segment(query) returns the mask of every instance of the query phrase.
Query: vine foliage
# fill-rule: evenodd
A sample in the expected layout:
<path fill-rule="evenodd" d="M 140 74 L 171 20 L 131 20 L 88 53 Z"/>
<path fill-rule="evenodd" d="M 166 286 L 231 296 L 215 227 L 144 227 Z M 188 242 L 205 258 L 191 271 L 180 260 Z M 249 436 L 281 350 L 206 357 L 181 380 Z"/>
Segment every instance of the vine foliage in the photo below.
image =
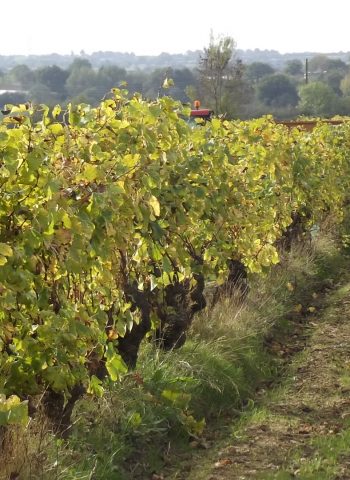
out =
<path fill-rule="evenodd" d="M 184 118 L 190 112 L 167 96 L 150 103 L 137 94 L 129 99 L 126 92 L 115 88 L 112 99 L 104 100 L 96 109 L 85 104 L 71 106 L 63 113 L 60 107 L 21 105 L 11 107 L 9 113 L 0 118 L 0 425 L 26 420 L 27 400 L 40 394 L 47 398 L 48 410 L 53 413 L 52 402 L 59 406 L 56 420 L 66 412 L 68 424 L 72 400 L 85 392 L 103 395 L 103 381 L 107 376 L 113 382 L 135 365 L 141 341 L 152 332 L 158 345 L 169 350 L 182 345 L 194 314 L 206 306 L 203 292 L 206 281 L 215 281 L 219 284 L 236 277 L 231 265 L 239 265 L 246 281 L 246 272 L 262 272 L 279 260 L 276 246 L 297 214 L 306 228 L 315 224 L 329 211 L 339 220 L 349 184 L 349 158 L 350 127 L 320 125 L 311 133 L 290 130 L 267 117 L 247 122 L 213 120 L 199 128 L 191 128 Z"/>

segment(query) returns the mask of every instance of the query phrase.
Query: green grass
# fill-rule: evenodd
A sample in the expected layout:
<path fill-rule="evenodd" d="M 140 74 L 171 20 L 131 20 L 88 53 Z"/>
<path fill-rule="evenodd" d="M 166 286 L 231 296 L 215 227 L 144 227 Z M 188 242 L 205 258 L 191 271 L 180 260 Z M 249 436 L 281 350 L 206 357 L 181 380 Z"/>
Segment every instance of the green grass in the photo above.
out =
<path fill-rule="evenodd" d="M 190 456 L 190 443 L 204 441 L 209 433 L 224 426 L 227 418 L 232 419 L 252 407 L 258 386 L 276 379 L 284 362 L 266 350 L 265 341 L 268 337 L 288 334 L 290 313 L 296 303 L 309 303 L 311 293 L 323 282 L 333 276 L 332 268 L 340 268 L 339 253 L 330 241 L 322 239 L 316 252 L 306 248 L 299 248 L 284 256 L 281 264 L 261 278 L 251 279 L 251 292 L 243 305 L 233 298 L 224 300 L 211 311 L 206 311 L 195 319 L 187 342 L 182 349 L 165 353 L 160 352 L 147 342 L 143 345 L 136 370 L 125 376 L 120 383 L 109 384 L 106 395 L 99 400 L 88 396 L 78 403 L 74 416 L 74 425 L 71 437 L 66 441 L 56 439 L 47 428 L 38 445 L 35 422 L 17 444 L 17 453 L 25 460 L 18 479 L 73 480 L 82 479 L 107 480 L 132 480 L 148 478 L 152 473 L 169 469 L 169 462 L 174 463 L 177 457 Z M 257 418 L 263 419 L 263 412 L 249 413 Z M 293 292 L 286 287 L 289 283 L 293 284 Z"/>
<path fill-rule="evenodd" d="M 276 473 L 272 473 L 262 474 L 258 479 L 265 480 L 279 480 L 295 478 L 305 480 L 333 480 L 343 478 L 341 468 L 341 460 L 348 457 L 350 438 L 350 425 L 338 434 L 332 434 L 313 437 L 308 446 L 312 449 L 312 453 L 309 457 L 305 457 L 304 450 L 299 450 L 295 452 L 289 462 L 291 466 L 286 470 L 282 470 Z"/>
<path fill-rule="evenodd" d="M 317 437 L 312 440 L 311 445 L 315 450 L 311 458 L 304 461 L 300 466 L 299 477 L 307 479 L 314 479 L 318 478 L 326 480 L 330 480 L 335 478 L 339 472 L 340 457 L 348 455 L 350 440 L 350 428 L 349 428 L 336 435 Z"/>

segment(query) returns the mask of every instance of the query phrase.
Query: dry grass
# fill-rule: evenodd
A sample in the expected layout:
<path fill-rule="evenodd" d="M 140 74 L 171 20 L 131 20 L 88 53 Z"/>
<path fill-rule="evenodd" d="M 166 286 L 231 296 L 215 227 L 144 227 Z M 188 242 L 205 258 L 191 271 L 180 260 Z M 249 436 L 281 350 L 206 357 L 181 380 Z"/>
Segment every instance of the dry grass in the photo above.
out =
<path fill-rule="evenodd" d="M 308 278 L 313 277 L 317 272 L 315 261 L 316 256 L 322 251 L 331 249 L 334 244 L 328 237 L 313 244 L 299 244 L 294 246 L 290 252 L 281 252 L 279 264 L 261 276 L 253 276 L 249 279 L 250 289 L 246 299 L 242 301 L 240 292 L 232 292 L 228 295 L 223 295 L 218 304 L 212 309 L 208 308 L 195 319 L 191 328 L 191 334 L 199 338 L 211 340 L 217 338 L 233 336 L 242 341 L 249 336 L 263 334 L 283 316 L 289 308 L 291 293 Z M 212 288 L 207 291 L 208 304 L 210 304 Z"/>
<path fill-rule="evenodd" d="M 43 415 L 40 414 L 33 419 L 31 419 L 27 427 L 19 426 L 11 426 L 4 432 L 1 438 L 0 454 L 1 458 L 0 469 L 0 480 L 12 480 L 23 479 L 27 480 L 43 478 L 48 478 L 44 474 L 43 467 L 46 463 L 49 451 L 51 453 L 52 449 L 55 444 L 55 438 L 46 419 Z"/>

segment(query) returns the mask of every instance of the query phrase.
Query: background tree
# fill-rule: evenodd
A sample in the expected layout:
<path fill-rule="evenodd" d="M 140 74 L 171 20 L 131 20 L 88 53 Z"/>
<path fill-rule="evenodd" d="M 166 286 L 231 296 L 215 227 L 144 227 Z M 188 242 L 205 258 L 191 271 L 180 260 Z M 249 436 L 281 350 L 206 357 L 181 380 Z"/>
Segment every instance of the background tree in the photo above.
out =
<path fill-rule="evenodd" d="M 301 60 L 295 59 L 287 61 L 284 69 L 284 73 L 288 75 L 295 76 L 299 76 L 303 75 L 304 71 L 304 66 Z"/>
<path fill-rule="evenodd" d="M 178 69 L 168 68 L 166 69 L 158 69 L 148 75 L 143 84 L 142 93 L 148 98 L 153 99 L 163 95 L 169 95 L 178 100 L 185 103 L 192 99 L 187 95 L 187 88 L 197 82 L 194 73 L 188 69 Z M 175 84 L 167 89 L 163 89 L 163 85 L 165 78 L 171 78 Z"/>
<path fill-rule="evenodd" d="M 339 98 L 330 86 L 322 82 L 314 82 L 303 86 L 302 86 L 299 91 L 300 100 L 299 105 L 300 112 L 307 115 L 324 116 L 332 116 L 339 112 Z"/>
<path fill-rule="evenodd" d="M 10 84 L 13 89 L 21 89 L 25 90 L 29 88 L 35 81 L 35 74 L 30 68 L 25 65 L 17 65 L 9 71 L 6 77 L 6 83 Z"/>
<path fill-rule="evenodd" d="M 127 72 L 126 79 L 127 85 L 127 89 L 130 93 L 139 92 L 143 92 L 143 86 L 145 82 L 148 75 L 145 71 L 138 70 L 136 71 Z"/>
<path fill-rule="evenodd" d="M 69 75 L 66 82 L 66 88 L 69 95 L 72 98 L 82 94 L 85 90 L 96 86 L 97 74 L 93 69 L 90 62 L 85 59 L 75 59 L 69 69 Z"/>
<path fill-rule="evenodd" d="M 289 77 L 283 74 L 276 74 L 265 77 L 258 86 L 258 99 L 266 105 L 274 107 L 284 107 L 297 105 L 298 101 L 298 94 L 295 86 Z"/>
<path fill-rule="evenodd" d="M 348 72 L 349 68 L 346 63 L 339 59 L 332 59 L 325 55 L 318 55 L 314 57 L 309 61 L 309 69 L 310 73 L 315 74 L 322 74 L 326 73 L 330 71 L 340 71 L 344 75 Z"/>
<path fill-rule="evenodd" d="M 330 70 L 330 71 L 322 75 L 322 78 L 321 76 L 323 82 L 330 86 L 337 95 L 341 95 L 342 94 L 341 87 L 340 89 L 341 82 L 344 77 L 344 73 L 340 71 L 336 70 Z"/>
<path fill-rule="evenodd" d="M 158 68 L 153 71 L 148 73 L 148 74 L 144 80 L 142 87 L 142 91 L 143 95 L 150 99 L 154 99 L 160 96 L 167 95 L 171 95 L 170 90 L 166 90 L 162 87 L 166 77 L 171 78 L 171 69 L 165 68 Z"/>
<path fill-rule="evenodd" d="M 274 73 L 275 72 L 274 68 L 270 65 L 266 63 L 262 62 L 253 62 L 246 67 L 246 75 L 249 81 L 250 80 L 252 83 L 257 84 L 263 78 Z"/>
<path fill-rule="evenodd" d="M 181 69 L 172 69 L 169 73 L 170 78 L 172 78 L 174 82 L 174 86 L 169 89 L 170 95 L 176 99 L 184 103 L 189 101 L 190 99 L 187 94 L 187 88 L 195 84 L 197 80 L 195 76 L 194 72 L 187 68 Z"/>
<path fill-rule="evenodd" d="M 67 79 L 69 75 L 69 72 L 57 66 L 56 65 L 41 68 L 36 71 L 36 76 L 39 83 L 46 86 L 52 93 L 58 94 L 58 96 L 62 98 L 66 95 L 66 91 L 65 84 Z"/>
<path fill-rule="evenodd" d="M 10 92 L 6 92 L 0 95 L 0 109 L 4 109 L 5 104 L 11 104 L 15 105 L 20 103 L 24 103 L 28 100 L 25 94 L 18 92 L 14 93 Z"/>
<path fill-rule="evenodd" d="M 246 67 L 241 60 L 237 60 L 235 64 L 235 68 L 232 76 L 228 80 L 226 84 L 223 99 L 223 103 L 225 106 L 225 112 L 229 118 L 237 118 L 241 117 L 246 118 L 247 110 L 252 101 L 254 101 L 255 95 L 255 91 L 253 86 L 250 82 L 246 80 Z"/>
<path fill-rule="evenodd" d="M 122 83 L 120 82 L 126 81 L 127 73 L 126 75 L 126 70 L 115 65 L 109 65 L 100 67 L 97 74 L 96 83 L 100 88 L 104 89 L 105 93 L 112 89 L 114 87 L 116 87 Z"/>
<path fill-rule="evenodd" d="M 39 83 L 35 83 L 26 96 L 27 100 L 29 100 L 34 103 L 38 104 L 43 103 L 52 106 L 56 104 L 61 100 L 59 96 L 54 92 L 46 85 Z"/>
<path fill-rule="evenodd" d="M 71 63 L 68 69 L 71 73 L 72 70 L 78 70 L 84 67 L 91 69 L 92 68 L 92 64 L 91 63 L 88 59 L 84 58 L 74 58 L 74 59 Z"/>
<path fill-rule="evenodd" d="M 201 97 L 208 107 L 213 109 L 217 115 L 225 111 L 224 100 L 227 101 L 227 93 L 226 89 L 232 80 L 238 75 L 241 69 L 239 64 L 234 59 L 235 53 L 235 41 L 230 37 L 219 37 L 216 41 L 211 34 L 209 46 L 205 48 L 200 58 L 198 71 L 199 75 L 199 89 L 201 93 Z"/>
<path fill-rule="evenodd" d="M 350 96 L 350 74 L 348 73 L 341 81 L 340 87 L 341 91 L 344 96 Z"/>

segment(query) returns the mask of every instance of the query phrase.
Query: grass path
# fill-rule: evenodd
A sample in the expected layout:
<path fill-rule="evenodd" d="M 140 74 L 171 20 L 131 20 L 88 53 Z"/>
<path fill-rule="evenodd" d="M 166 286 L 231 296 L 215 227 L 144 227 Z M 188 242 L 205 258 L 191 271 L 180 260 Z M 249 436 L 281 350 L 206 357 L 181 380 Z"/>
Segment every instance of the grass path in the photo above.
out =
<path fill-rule="evenodd" d="M 238 424 L 234 422 L 229 428 L 229 437 L 213 448 L 198 456 L 186 478 L 190 480 L 273 479 L 329 479 L 350 480 L 350 283 L 345 283 L 315 300 L 318 307 L 308 318 L 305 326 L 296 320 L 294 331 L 285 344 L 275 340 L 269 345 L 277 354 L 290 356 L 282 382 L 266 391 L 261 390 L 255 403 L 242 416 Z M 293 351 L 300 352 L 293 355 Z"/>

